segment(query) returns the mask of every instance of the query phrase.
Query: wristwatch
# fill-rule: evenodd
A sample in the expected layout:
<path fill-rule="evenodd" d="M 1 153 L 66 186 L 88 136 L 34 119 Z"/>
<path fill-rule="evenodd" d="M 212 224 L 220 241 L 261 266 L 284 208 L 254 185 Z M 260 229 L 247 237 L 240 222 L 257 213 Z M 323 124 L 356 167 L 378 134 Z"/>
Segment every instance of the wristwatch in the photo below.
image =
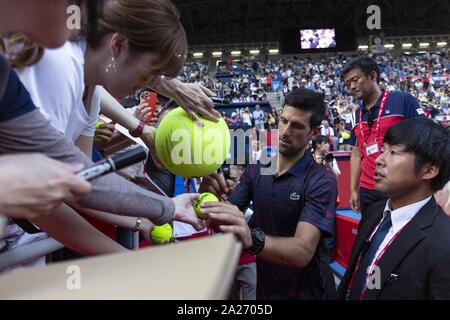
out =
<path fill-rule="evenodd" d="M 129 131 L 130 135 L 133 137 L 139 138 L 142 134 L 146 123 L 142 121 L 140 121 L 139 126 L 133 131 Z"/>
<path fill-rule="evenodd" d="M 251 234 L 253 242 L 253 244 L 250 248 L 246 249 L 246 251 L 253 255 L 257 255 L 259 253 L 264 249 L 265 243 L 265 234 L 261 229 L 257 228 L 252 228 L 251 230 Z"/>

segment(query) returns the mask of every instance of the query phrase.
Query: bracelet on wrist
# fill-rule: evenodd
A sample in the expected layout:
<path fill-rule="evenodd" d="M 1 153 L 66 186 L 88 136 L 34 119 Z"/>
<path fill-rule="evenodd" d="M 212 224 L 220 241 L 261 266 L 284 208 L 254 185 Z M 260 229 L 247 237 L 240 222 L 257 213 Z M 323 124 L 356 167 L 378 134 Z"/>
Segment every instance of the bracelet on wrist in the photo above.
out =
<path fill-rule="evenodd" d="M 132 232 L 138 232 L 140 227 L 142 223 L 142 219 L 141 218 L 137 218 L 136 223 L 133 229 L 132 228 Z"/>
<path fill-rule="evenodd" d="M 146 125 L 147 124 L 143 121 L 140 121 L 140 122 L 137 128 L 133 131 L 129 131 L 130 135 L 137 138 L 141 136 L 143 132 L 144 128 Z"/>

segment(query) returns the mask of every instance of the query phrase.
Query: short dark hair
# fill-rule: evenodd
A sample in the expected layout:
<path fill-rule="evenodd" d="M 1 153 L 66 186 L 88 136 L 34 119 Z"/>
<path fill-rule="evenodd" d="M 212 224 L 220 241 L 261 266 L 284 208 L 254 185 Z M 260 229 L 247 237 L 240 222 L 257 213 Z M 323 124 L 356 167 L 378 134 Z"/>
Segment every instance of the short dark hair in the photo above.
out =
<path fill-rule="evenodd" d="M 344 76 L 349 72 L 352 70 L 356 69 L 360 69 L 365 75 L 367 78 L 374 70 L 377 74 L 377 78 L 376 80 L 378 84 L 380 81 L 380 69 L 376 62 L 373 58 L 364 56 L 362 56 L 353 59 L 346 64 L 343 68 L 342 72 Z"/>
<path fill-rule="evenodd" d="M 439 168 L 439 174 L 431 181 L 431 187 L 434 192 L 442 189 L 450 179 L 450 131 L 431 120 L 420 117 L 416 118 L 407 119 L 391 127 L 387 132 L 384 139 L 384 143 L 391 145 L 404 145 L 405 151 L 414 153 L 415 157 L 415 172 L 417 175 L 424 165 L 428 163 L 435 165 Z"/>
<path fill-rule="evenodd" d="M 330 139 L 326 136 L 321 135 L 317 136 L 315 140 L 312 141 L 312 146 L 315 151 L 318 147 L 318 146 L 323 144 L 324 143 L 330 143 Z"/>
<path fill-rule="evenodd" d="M 300 88 L 292 90 L 285 98 L 285 106 L 289 105 L 297 109 L 310 112 L 312 113 L 310 120 L 310 129 L 312 130 L 320 125 L 325 114 L 325 105 L 323 99 L 323 95 L 310 90 L 308 89 Z"/>

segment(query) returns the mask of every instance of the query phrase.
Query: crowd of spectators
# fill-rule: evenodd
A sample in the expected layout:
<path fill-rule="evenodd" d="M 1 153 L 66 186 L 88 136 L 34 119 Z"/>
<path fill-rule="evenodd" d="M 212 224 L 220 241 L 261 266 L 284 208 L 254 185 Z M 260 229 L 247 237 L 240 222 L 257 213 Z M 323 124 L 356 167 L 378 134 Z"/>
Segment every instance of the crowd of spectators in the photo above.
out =
<path fill-rule="evenodd" d="M 353 127 L 354 121 L 353 113 L 358 107 L 358 102 L 350 95 L 345 86 L 342 75 L 342 68 L 351 57 L 340 55 L 319 58 L 301 57 L 283 57 L 276 60 L 266 58 L 265 60 L 230 60 L 210 67 L 199 62 L 191 62 L 186 64 L 179 78 L 183 81 L 201 84 L 211 89 L 220 97 L 234 103 L 250 103 L 267 102 L 267 93 L 274 93 L 285 95 L 296 88 L 307 88 L 323 94 L 328 108 L 327 123 L 332 130 L 324 129 L 336 149 L 347 150 L 346 142 L 349 130 Z M 380 87 L 387 90 L 409 92 L 418 100 L 427 116 L 448 125 L 450 109 L 450 63 L 446 54 L 442 53 L 427 53 L 414 55 L 397 55 L 389 54 L 376 56 L 376 59 L 382 71 L 380 75 Z M 231 128 L 244 128 L 257 126 L 254 119 L 252 108 L 244 107 L 238 111 L 231 114 L 223 113 L 224 117 Z M 271 112 L 265 111 L 262 128 L 267 129 L 276 128 L 279 112 L 273 107 Z"/>
<path fill-rule="evenodd" d="M 243 102 L 266 101 L 266 93 L 273 92 L 287 94 L 295 88 L 306 88 L 323 93 L 330 108 L 337 108 L 340 114 L 342 109 L 351 108 L 353 100 L 345 88 L 341 72 L 343 65 L 351 58 L 341 55 L 318 59 L 293 57 L 289 58 L 282 58 L 277 61 L 267 59 L 263 61 L 255 60 L 243 60 L 233 61 L 232 65 L 213 67 L 197 62 L 192 62 L 185 65 L 179 80 L 194 83 L 200 83 L 213 90 L 220 96 L 234 102 Z M 375 57 L 382 70 L 380 87 L 392 90 L 409 92 L 419 100 L 429 110 L 432 117 L 441 113 L 446 115 L 449 111 L 450 99 L 450 64 L 447 56 L 442 53 L 429 53 L 420 55 L 382 55 Z M 224 82 L 219 79 L 222 74 L 230 74 L 229 81 Z"/>

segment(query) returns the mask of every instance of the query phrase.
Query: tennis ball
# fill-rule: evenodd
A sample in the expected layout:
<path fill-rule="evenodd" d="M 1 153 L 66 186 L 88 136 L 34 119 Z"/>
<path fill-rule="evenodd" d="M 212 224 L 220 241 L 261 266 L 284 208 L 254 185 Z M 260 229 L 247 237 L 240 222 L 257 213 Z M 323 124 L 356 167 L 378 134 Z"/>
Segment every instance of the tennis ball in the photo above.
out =
<path fill-rule="evenodd" d="M 99 129 L 102 124 L 105 124 L 105 122 L 101 121 L 97 121 L 96 124 L 96 129 Z"/>
<path fill-rule="evenodd" d="M 96 122 L 96 127 L 95 125 L 96 130 L 100 129 L 100 127 L 103 123 L 104 124 L 106 123 L 104 122 L 100 120 Z M 97 138 L 94 134 L 93 140 L 96 142 L 100 140 L 101 139 Z"/>
<path fill-rule="evenodd" d="M 201 213 L 200 210 L 201 209 L 200 205 L 205 202 L 215 202 L 219 201 L 217 197 L 214 194 L 210 193 L 202 193 L 197 200 L 194 201 L 194 210 L 199 218 L 202 219 L 206 219 L 209 217 L 208 216 Z"/>
<path fill-rule="evenodd" d="M 344 140 L 348 140 L 350 138 L 350 134 L 347 132 L 342 132 L 342 137 Z"/>
<path fill-rule="evenodd" d="M 189 115 L 181 107 L 180 106 L 166 115 L 159 125 L 155 137 L 155 142 L 156 152 L 159 159 L 166 169 L 175 175 L 183 177 L 200 177 L 207 176 L 215 172 L 225 161 L 230 149 L 230 135 L 228 127 L 223 118 L 217 123 L 201 117 L 205 127 L 199 127 Z"/>
<path fill-rule="evenodd" d="M 158 244 L 169 242 L 172 237 L 173 233 L 172 225 L 168 224 L 164 224 L 166 225 L 158 226 L 154 226 L 151 231 L 151 238 L 153 242 L 153 243 Z"/>

